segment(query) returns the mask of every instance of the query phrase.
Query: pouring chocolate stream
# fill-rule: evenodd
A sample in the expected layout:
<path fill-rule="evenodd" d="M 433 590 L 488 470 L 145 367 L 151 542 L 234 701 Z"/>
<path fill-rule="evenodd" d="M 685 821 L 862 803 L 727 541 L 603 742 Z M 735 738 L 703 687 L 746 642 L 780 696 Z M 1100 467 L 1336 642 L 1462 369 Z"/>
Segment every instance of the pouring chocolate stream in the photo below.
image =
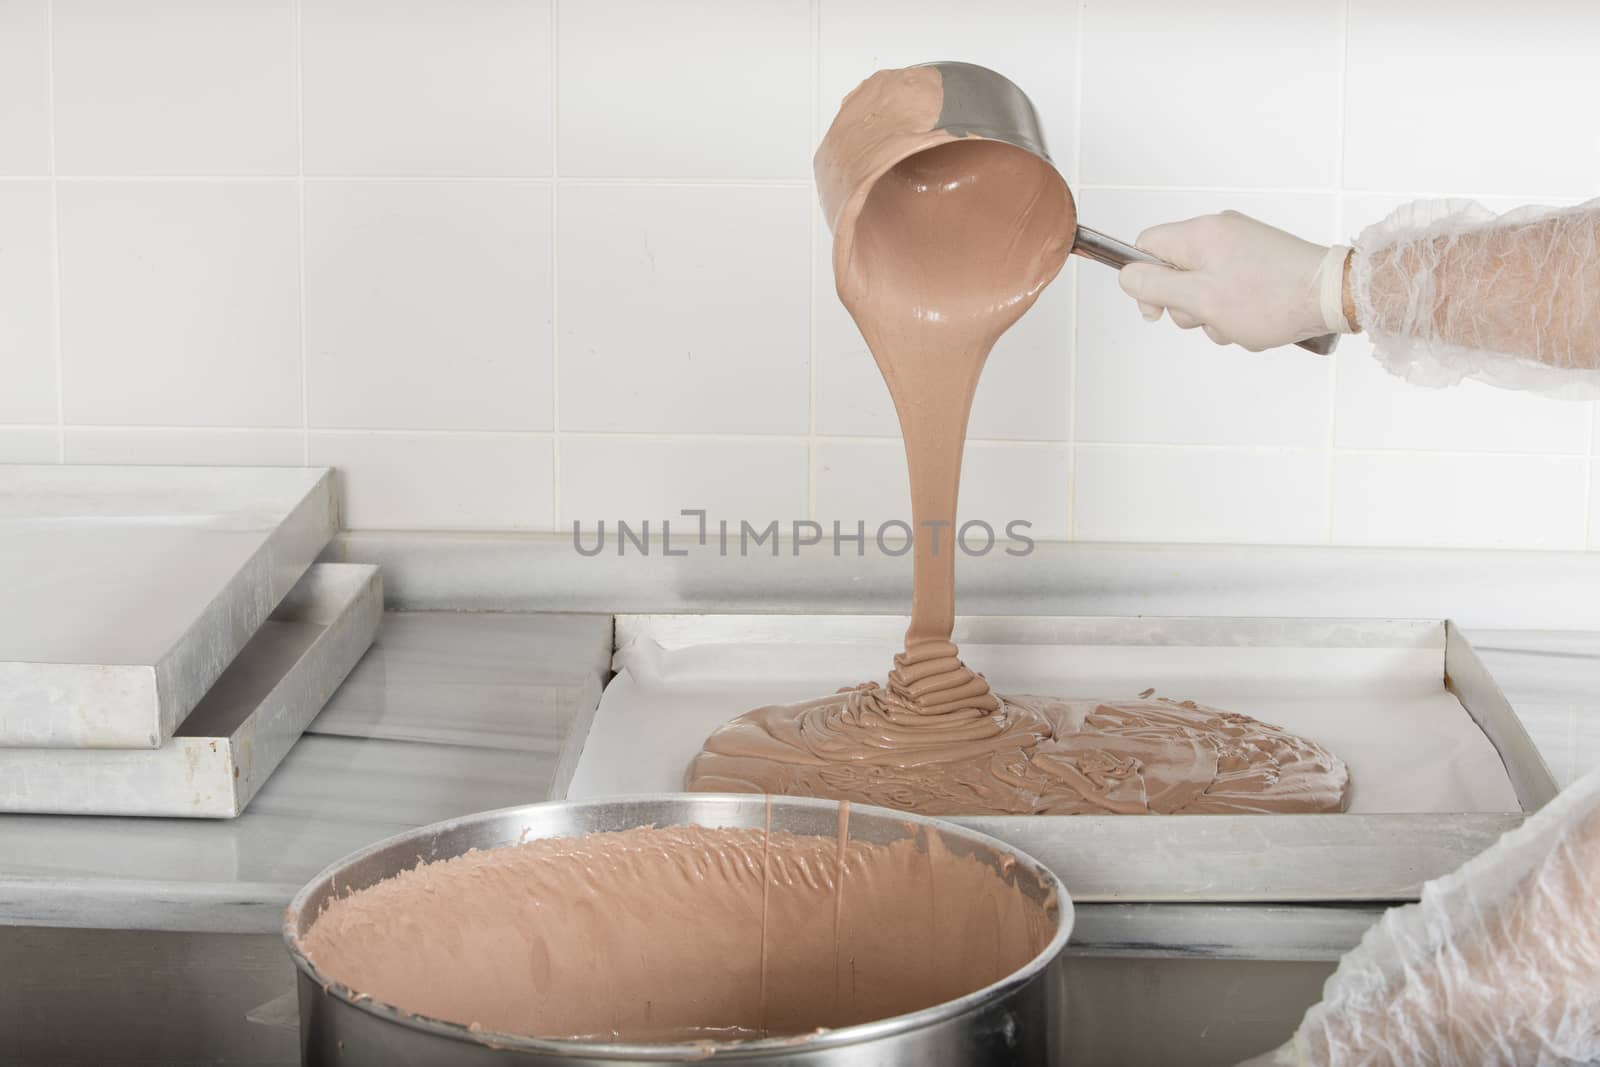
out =
<path fill-rule="evenodd" d="M 963 127 L 950 129 L 943 72 L 933 65 L 878 72 L 847 96 L 814 159 L 819 195 L 834 236 L 833 263 L 838 294 L 859 327 L 891 392 L 905 444 L 913 513 L 913 599 L 910 625 L 885 687 L 870 683 L 807 703 L 756 709 L 715 731 L 688 770 L 687 788 L 814 795 L 875 803 L 932 814 L 1225 811 L 1338 811 L 1347 803 L 1349 778 L 1344 763 L 1314 743 L 1255 720 L 1193 704 L 1143 698 L 1115 703 L 1035 697 L 1001 698 L 963 662 L 951 638 L 955 619 L 955 521 L 967 421 L 981 371 L 996 340 L 1032 306 L 1072 252 L 1077 213 L 1068 187 L 1044 155 Z"/>

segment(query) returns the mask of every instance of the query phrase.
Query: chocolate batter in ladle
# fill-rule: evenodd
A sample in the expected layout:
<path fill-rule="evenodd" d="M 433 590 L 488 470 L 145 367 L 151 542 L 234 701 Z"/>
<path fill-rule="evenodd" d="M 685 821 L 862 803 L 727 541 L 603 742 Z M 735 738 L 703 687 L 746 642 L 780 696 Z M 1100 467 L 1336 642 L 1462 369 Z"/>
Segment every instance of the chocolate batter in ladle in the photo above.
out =
<path fill-rule="evenodd" d="M 912 620 L 885 689 L 871 683 L 805 704 L 757 709 L 716 731 L 688 770 L 688 788 L 815 795 L 871 802 L 932 814 L 1071 812 L 1342 810 L 1349 779 L 1343 763 L 1317 745 L 1248 718 L 1193 705 L 1146 699 L 1117 703 L 995 696 L 984 678 L 965 667 L 953 642 L 956 505 L 966 425 L 981 370 L 996 340 L 1025 313 L 1060 270 L 1078 232 L 1072 195 L 1042 150 L 990 138 L 946 99 L 945 71 L 965 79 L 983 68 L 945 64 L 878 72 L 846 97 L 815 158 L 819 194 L 835 236 L 833 263 L 839 295 L 857 323 L 890 389 L 904 437 L 915 525 Z"/>

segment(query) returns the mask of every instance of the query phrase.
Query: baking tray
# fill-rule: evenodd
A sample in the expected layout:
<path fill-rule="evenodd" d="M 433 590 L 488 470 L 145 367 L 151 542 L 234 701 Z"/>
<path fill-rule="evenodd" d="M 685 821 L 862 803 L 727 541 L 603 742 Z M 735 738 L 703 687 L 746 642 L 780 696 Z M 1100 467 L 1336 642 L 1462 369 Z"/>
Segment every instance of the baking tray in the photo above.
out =
<path fill-rule="evenodd" d="M 382 618 L 383 596 L 378 566 L 319 563 L 310 568 L 168 742 L 156 750 L 62 750 L 31 748 L 0 749 L 0 813 L 130 815 L 228 818 L 239 815 L 372 643 Z"/>
<path fill-rule="evenodd" d="M 1192 698 L 1261 717 L 1325 742 L 1350 763 L 1355 784 L 1350 812 L 1333 815 L 1055 816 L 972 816 L 952 820 L 1008 840 L 1048 864 L 1084 902 L 1228 902 L 1397 901 L 1417 899 L 1422 883 L 1457 867 L 1554 796 L 1557 786 L 1517 717 L 1459 629 L 1447 621 L 1377 620 L 989 617 L 959 619 L 955 635 L 969 663 L 987 674 L 1000 692 L 1038 692 L 1106 698 L 1130 696 L 1151 684 L 1167 697 Z M 568 793 L 573 798 L 681 787 L 682 770 L 711 728 L 751 706 L 823 694 L 818 677 L 840 686 L 882 675 L 907 620 L 888 616 L 651 615 L 617 617 L 613 677 L 585 740 Z"/>
<path fill-rule="evenodd" d="M 155 749 L 168 739 L 337 532 L 333 477 L 328 469 L 163 467 L 0 466 L 0 747 Z"/>

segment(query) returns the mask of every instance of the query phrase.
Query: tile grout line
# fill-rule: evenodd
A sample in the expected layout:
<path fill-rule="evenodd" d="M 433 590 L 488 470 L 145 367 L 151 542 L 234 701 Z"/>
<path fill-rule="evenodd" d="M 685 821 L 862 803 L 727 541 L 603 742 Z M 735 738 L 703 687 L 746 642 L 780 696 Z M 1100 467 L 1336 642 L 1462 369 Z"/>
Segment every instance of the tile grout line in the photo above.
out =
<path fill-rule="evenodd" d="M 66 463 L 65 377 L 61 288 L 61 239 L 56 132 L 57 127 L 54 22 L 55 0 L 48 0 L 45 7 L 46 23 L 46 46 L 49 188 L 50 220 L 50 264 L 52 287 L 51 302 L 55 367 L 55 390 L 57 463 Z"/>
<path fill-rule="evenodd" d="M 1336 96 L 1335 153 L 1334 238 L 1336 242 L 1342 239 L 1345 224 L 1343 195 L 1336 190 L 1342 190 L 1345 179 L 1346 103 L 1348 68 L 1350 0 L 1342 0 L 1340 8 L 1339 59 Z M 1335 484 L 1337 437 L 1339 369 L 1340 357 L 1336 351 L 1329 354 L 1328 385 L 1329 393 L 1327 405 L 1328 423 L 1326 446 L 1324 498 L 1324 536 L 1326 544 L 1333 544 L 1335 532 Z"/>
<path fill-rule="evenodd" d="M 1072 262 L 1070 266 L 1072 328 L 1068 341 L 1068 411 L 1065 539 L 1070 542 L 1076 539 L 1077 508 L 1076 504 L 1078 435 L 1078 368 L 1081 332 L 1080 327 L 1081 284 L 1082 278 L 1078 263 Z M 1084 36 L 1087 0 L 1079 0 L 1076 6 L 1074 99 L 1072 106 L 1074 119 L 1073 148 L 1069 169 L 1071 189 L 1080 189 L 1082 147 L 1084 72 Z"/>
<path fill-rule="evenodd" d="M 298 239 L 298 284 L 301 387 L 301 424 L 302 464 L 310 467 L 309 372 L 307 305 L 307 276 L 308 254 L 306 234 L 306 207 L 304 129 L 304 0 L 294 0 L 295 58 L 294 65 L 297 165 L 296 187 Z"/>
<path fill-rule="evenodd" d="M 818 289 L 816 279 L 818 267 L 817 235 L 812 221 L 816 199 L 813 195 L 805 217 L 808 252 L 808 413 L 806 487 L 806 514 L 808 519 L 815 520 L 817 509 L 817 474 L 818 458 L 817 435 L 817 345 Z M 811 144 L 816 146 L 819 135 L 821 36 L 820 0 L 810 0 L 811 62 L 810 66 L 809 125 Z"/>
<path fill-rule="evenodd" d="M 560 395 L 559 264 L 559 174 L 560 125 L 559 86 L 559 8 L 560 0 L 551 0 L 549 22 L 550 133 L 551 171 L 549 221 L 551 360 L 551 374 L 550 378 L 551 456 L 550 526 L 553 532 L 559 530 L 561 519 L 561 444 L 559 400 Z"/>

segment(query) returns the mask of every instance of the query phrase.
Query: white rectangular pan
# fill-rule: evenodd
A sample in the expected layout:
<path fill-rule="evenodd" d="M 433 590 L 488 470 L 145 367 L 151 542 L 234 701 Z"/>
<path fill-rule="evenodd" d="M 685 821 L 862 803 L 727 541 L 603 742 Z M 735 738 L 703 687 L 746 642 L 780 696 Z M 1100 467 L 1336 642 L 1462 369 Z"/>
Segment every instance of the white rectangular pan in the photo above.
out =
<path fill-rule="evenodd" d="M 1446 621 L 997 617 L 962 618 L 955 634 L 968 664 L 986 674 L 997 691 L 1102 698 L 1130 697 L 1144 689 L 1250 714 L 1322 742 L 1348 762 L 1354 784 L 1349 812 L 1335 815 L 1127 816 L 971 816 L 953 820 L 1014 843 L 1053 867 L 1080 901 L 1390 901 L 1415 899 L 1423 882 L 1457 867 L 1554 795 L 1556 784 L 1511 708 L 1458 629 Z M 892 616 L 619 615 L 613 678 L 602 698 L 567 794 L 574 797 L 681 789 L 683 770 L 712 728 L 754 706 L 813 697 L 884 674 L 907 620 Z"/>

